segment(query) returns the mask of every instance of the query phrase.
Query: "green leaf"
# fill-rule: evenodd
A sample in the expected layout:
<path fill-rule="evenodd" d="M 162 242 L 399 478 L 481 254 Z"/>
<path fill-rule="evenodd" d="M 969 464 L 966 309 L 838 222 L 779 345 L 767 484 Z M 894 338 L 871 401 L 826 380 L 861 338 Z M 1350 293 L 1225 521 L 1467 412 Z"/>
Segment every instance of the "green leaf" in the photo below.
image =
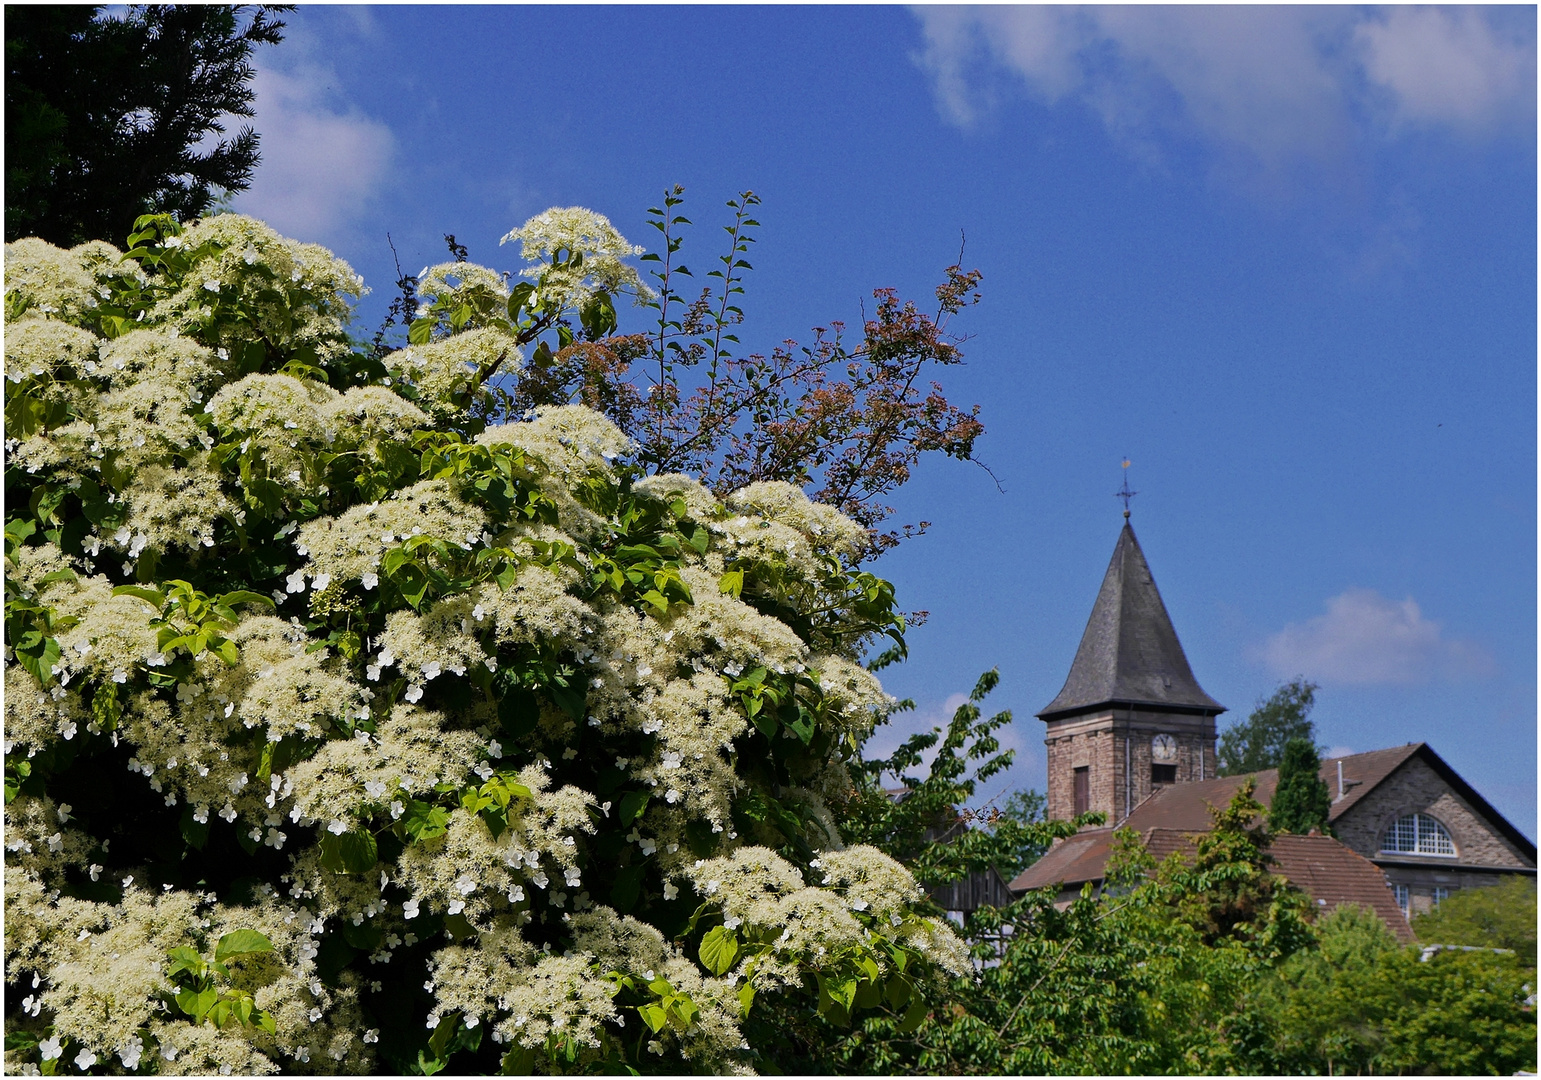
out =
<path fill-rule="evenodd" d="M 141 586 L 129 585 L 124 585 L 113 588 L 113 596 L 132 596 L 140 599 L 151 605 L 158 613 L 165 607 L 166 599 L 162 593 L 157 590 Z"/>
<path fill-rule="evenodd" d="M 249 855 L 255 854 L 259 840 L 252 838 L 248 829 L 237 825 L 235 835 L 239 846 Z"/>
<path fill-rule="evenodd" d="M 341 929 L 344 938 L 349 945 L 363 952 L 369 953 L 378 949 L 383 940 L 383 931 L 372 921 L 367 920 L 362 924 L 354 925 L 351 919 L 344 919 Z"/>
<path fill-rule="evenodd" d="M 582 690 L 574 687 L 552 684 L 548 689 L 555 703 L 574 720 L 581 720 L 586 713 L 587 699 L 586 693 Z"/>
<path fill-rule="evenodd" d="M 699 952 L 699 957 L 702 963 L 713 975 L 720 976 L 724 974 L 731 968 L 739 953 L 739 944 L 736 934 L 722 926 L 718 926 L 709 931 L 703 938 Z"/>
<path fill-rule="evenodd" d="M 175 995 L 176 1002 L 184 1013 L 201 1023 L 218 999 L 216 991 L 211 987 L 202 991 L 188 989 L 180 991 Z"/>
<path fill-rule="evenodd" d="M 191 974 L 195 979 L 201 977 L 205 967 L 205 963 L 200 953 L 194 948 L 184 946 L 171 949 L 167 953 L 168 961 L 167 976 L 173 978 L 177 975 L 184 972 Z"/>
<path fill-rule="evenodd" d="M 6 523 L 5 533 L 7 554 L 11 553 L 27 539 L 35 533 L 37 528 L 37 523 L 30 519 L 12 519 Z"/>
<path fill-rule="evenodd" d="M 718 838 L 712 829 L 711 823 L 704 819 L 696 819 L 687 823 L 685 830 L 686 840 L 693 853 L 699 858 L 709 858 L 715 853 Z"/>
<path fill-rule="evenodd" d="M 40 1039 L 39 1033 L 34 1032 L 11 1030 L 6 1032 L 4 1045 L 5 1051 L 25 1051 L 36 1047 Z"/>
<path fill-rule="evenodd" d="M 534 286 L 531 282 L 525 281 L 514 286 L 510 293 L 507 304 L 508 317 L 512 320 L 517 321 L 521 312 L 534 292 Z"/>
<path fill-rule="evenodd" d="M 907 1034 L 916 1030 L 929 1012 L 923 998 L 915 997 L 896 1028 L 900 1034 Z"/>
<path fill-rule="evenodd" d="M 19 645 L 14 648 L 17 659 L 22 665 L 40 684 L 47 685 L 53 681 L 52 667 L 59 661 L 62 654 L 56 638 L 41 636 L 33 647 Z"/>
<path fill-rule="evenodd" d="M 429 582 L 427 572 L 415 562 L 405 562 L 391 575 L 391 579 L 411 606 L 415 609 L 420 607 L 425 597 Z"/>
<path fill-rule="evenodd" d="M 786 726 L 792 729 L 805 746 L 810 742 L 815 732 L 815 726 L 812 716 L 803 708 L 799 706 L 794 710 L 795 718 L 786 721 Z"/>
<path fill-rule="evenodd" d="M 219 939 L 215 953 L 215 962 L 222 962 L 233 957 L 256 953 L 269 952 L 274 949 L 270 940 L 260 932 L 249 929 L 239 929 L 225 934 Z"/>
<path fill-rule="evenodd" d="M 429 1040 L 429 1049 L 434 1053 L 435 1057 L 441 1060 L 447 1056 L 450 1042 L 459 1026 L 461 1021 L 461 1014 L 457 1011 L 441 1020 Z"/>
<path fill-rule="evenodd" d="M 638 1013 L 654 1034 L 663 1030 L 668 1021 L 665 1009 L 655 1004 L 646 1004 L 638 1007 Z"/>
<path fill-rule="evenodd" d="M 752 703 L 755 707 L 749 710 L 751 720 L 757 729 L 769 739 L 773 739 L 779 729 L 779 723 L 775 715 L 769 712 L 763 712 L 758 709 L 759 699 L 752 699 Z"/>
<path fill-rule="evenodd" d="M 241 603 L 253 603 L 263 605 L 270 609 L 276 609 L 276 605 L 270 596 L 247 590 L 237 590 L 220 595 L 216 602 L 229 608 Z"/>
<path fill-rule="evenodd" d="M 451 817 L 444 808 L 427 803 L 408 799 L 407 804 L 407 811 L 400 824 L 403 831 L 415 841 L 427 840 L 445 834 Z"/>
<path fill-rule="evenodd" d="M 642 815 L 651 797 L 651 793 L 646 791 L 631 791 L 622 796 L 620 807 L 620 824 L 623 829 Z"/>
<path fill-rule="evenodd" d="M 744 583 L 744 576 L 743 571 L 727 571 L 719 578 L 719 592 L 736 597 L 741 597 Z"/>
<path fill-rule="evenodd" d="M 534 693 L 522 687 L 515 687 L 504 692 L 498 703 L 498 716 L 503 733 L 514 740 L 521 740 L 535 729 L 540 717 L 539 703 Z"/>
<path fill-rule="evenodd" d="M 742 1020 L 748 1018 L 755 995 L 755 988 L 751 982 L 746 981 L 737 994 L 740 1005 L 740 1012 Z"/>
<path fill-rule="evenodd" d="M 217 999 L 207 1017 L 214 1027 L 219 1028 L 224 1027 L 235 1009 L 235 1003 L 228 999 Z"/>
<path fill-rule="evenodd" d="M 196 850 L 202 850 L 207 842 L 210 826 L 207 820 L 200 823 L 193 818 L 194 810 L 193 806 L 186 806 L 181 816 L 180 829 L 184 840 L 188 845 Z"/>
<path fill-rule="evenodd" d="M 356 874 L 367 872 L 378 863 L 378 851 L 376 839 L 371 833 L 361 830 L 351 830 L 340 835 L 327 831 L 322 834 L 320 843 L 321 853 L 320 860 L 323 866 L 337 872 Z"/>

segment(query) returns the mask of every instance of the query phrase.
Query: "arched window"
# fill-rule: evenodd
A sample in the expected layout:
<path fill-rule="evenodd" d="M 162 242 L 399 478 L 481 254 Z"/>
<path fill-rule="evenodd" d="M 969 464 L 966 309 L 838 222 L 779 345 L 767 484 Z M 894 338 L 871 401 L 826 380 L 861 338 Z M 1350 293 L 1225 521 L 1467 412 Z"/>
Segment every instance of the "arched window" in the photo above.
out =
<path fill-rule="evenodd" d="M 1399 818 L 1387 831 L 1380 849 L 1384 852 L 1408 853 L 1421 855 L 1456 856 L 1456 850 L 1449 833 L 1441 823 L 1431 816 L 1419 812 Z"/>

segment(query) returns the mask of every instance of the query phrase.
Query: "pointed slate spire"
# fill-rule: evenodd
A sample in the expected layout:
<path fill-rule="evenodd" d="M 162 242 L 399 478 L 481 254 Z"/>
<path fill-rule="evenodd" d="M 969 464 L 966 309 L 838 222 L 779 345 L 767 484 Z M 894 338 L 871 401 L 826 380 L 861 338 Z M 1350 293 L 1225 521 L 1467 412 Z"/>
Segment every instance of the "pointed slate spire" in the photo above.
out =
<path fill-rule="evenodd" d="M 1126 519 L 1069 674 L 1060 694 L 1037 716 L 1046 721 L 1111 705 L 1141 707 L 1158 711 L 1216 715 L 1226 709 L 1202 690 L 1194 677 L 1131 526 Z"/>

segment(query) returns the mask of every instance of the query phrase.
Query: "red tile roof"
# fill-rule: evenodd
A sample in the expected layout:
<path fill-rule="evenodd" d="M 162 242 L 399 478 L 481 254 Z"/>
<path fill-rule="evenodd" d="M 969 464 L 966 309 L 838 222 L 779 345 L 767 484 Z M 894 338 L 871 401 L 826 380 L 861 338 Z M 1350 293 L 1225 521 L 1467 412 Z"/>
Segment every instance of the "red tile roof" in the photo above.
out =
<path fill-rule="evenodd" d="M 1416 940 L 1379 868 L 1332 837 L 1284 835 L 1276 836 L 1269 850 L 1276 862 L 1271 871 L 1298 886 L 1324 913 L 1344 904 L 1359 904 L 1374 911 L 1394 934 L 1406 944 Z M 1113 829 L 1087 830 L 1060 843 L 1010 884 L 1015 892 L 1057 884 L 1069 887 L 1100 879 L 1111 849 Z M 1141 832 L 1147 850 L 1159 860 L 1179 851 L 1185 858 L 1193 852 L 1194 830 L 1150 826 Z"/>
<path fill-rule="evenodd" d="M 1323 760 L 1319 774 L 1328 787 L 1330 796 L 1333 800 L 1329 820 L 1335 820 L 1353 806 L 1365 795 L 1410 758 L 1427 749 L 1425 743 L 1412 743 L 1401 746 Z M 1337 785 L 1337 768 L 1340 761 L 1343 767 L 1344 791 L 1340 794 Z"/>
<path fill-rule="evenodd" d="M 1418 757 L 1444 779 L 1458 795 L 1515 845 L 1516 849 L 1534 865 L 1536 845 L 1484 799 L 1425 743 L 1412 744 L 1323 760 L 1319 773 L 1332 798 L 1328 822 L 1336 821 L 1355 806 L 1358 802 L 1411 758 Z M 1202 831 L 1210 828 L 1210 807 L 1224 808 L 1247 777 L 1243 775 L 1172 785 L 1158 789 L 1137 806 L 1122 824 L 1141 832 L 1150 828 L 1171 828 Z M 1272 769 L 1250 774 L 1256 781 L 1254 798 L 1266 807 L 1270 805 L 1278 780 L 1277 770 Z M 1338 782 L 1338 764 L 1343 768 L 1343 790 L 1340 797 Z"/>
<path fill-rule="evenodd" d="M 1375 911 L 1385 925 L 1405 944 L 1415 940 L 1413 933 L 1398 905 L 1381 869 L 1368 859 L 1331 837 L 1282 835 L 1275 838 L 1269 850 L 1276 860 L 1275 871 L 1304 891 L 1325 911 L 1344 904 L 1359 904 Z"/>
<path fill-rule="evenodd" d="M 1061 882 L 1071 885 L 1102 879 L 1105 862 L 1110 852 L 1113 829 L 1109 828 L 1084 830 L 1056 844 L 1009 884 L 1014 893 Z"/>
<path fill-rule="evenodd" d="M 1269 806 L 1278 781 L 1278 770 L 1269 768 L 1255 773 L 1161 787 L 1139 804 L 1122 824 L 1141 832 L 1151 828 L 1170 828 L 1200 831 L 1207 830 L 1211 823 L 1210 808 L 1223 809 L 1250 775 L 1255 781 L 1254 798 L 1265 807 Z M 1406 761 L 1425 747 L 1420 743 L 1324 760 L 1319 772 L 1333 799 L 1329 813 L 1329 822 L 1335 820 Z M 1337 770 L 1339 761 L 1343 763 L 1344 795 L 1338 799 Z"/>

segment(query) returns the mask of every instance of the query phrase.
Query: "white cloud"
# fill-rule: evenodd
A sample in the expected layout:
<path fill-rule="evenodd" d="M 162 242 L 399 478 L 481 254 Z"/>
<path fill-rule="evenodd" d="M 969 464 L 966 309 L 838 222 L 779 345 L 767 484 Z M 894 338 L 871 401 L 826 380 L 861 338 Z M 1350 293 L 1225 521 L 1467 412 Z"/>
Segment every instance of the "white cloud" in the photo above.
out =
<path fill-rule="evenodd" d="M 1069 98 L 1095 110 L 1112 134 L 1140 156 L 1151 156 L 1167 140 L 1198 141 L 1234 164 L 1239 161 L 1272 173 L 1304 163 L 1336 166 L 1359 140 L 1382 138 L 1411 122 L 1438 124 L 1470 133 L 1485 132 L 1506 118 L 1528 123 L 1534 106 L 1535 34 L 1516 34 L 1483 9 L 1375 9 L 1305 6 L 1153 6 L 917 8 L 925 43 L 917 61 L 933 75 L 939 106 L 946 117 L 966 128 L 1015 89 L 1051 105 Z"/>
<path fill-rule="evenodd" d="M 1476 644 L 1443 638 L 1440 624 L 1424 617 L 1412 597 L 1395 604 L 1370 589 L 1352 588 L 1326 602 L 1326 613 L 1301 623 L 1292 623 L 1265 642 L 1260 657 L 1275 674 L 1285 678 L 1298 673 L 1325 683 L 1412 685 L 1434 679 L 1456 679 L 1488 676 L 1496 668 L 1490 656 Z"/>
<path fill-rule="evenodd" d="M 234 208 L 262 219 L 285 234 L 308 240 L 322 240 L 360 218 L 390 171 L 397 142 L 386 124 L 363 113 L 357 106 L 340 100 L 333 88 L 340 84 L 335 72 L 321 64 L 301 60 L 285 69 L 262 67 L 256 74 L 256 128 L 260 135 L 261 160 L 251 188 L 234 200 Z"/>
<path fill-rule="evenodd" d="M 1440 123 L 1481 131 L 1510 116 L 1522 102 L 1535 102 L 1535 42 L 1518 41 L 1499 32 L 1477 8 L 1396 7 L 1377 11 L 1354 30 L 1369 78 L 1392 95 L 1398 119 L 1411 123 Z"/>

